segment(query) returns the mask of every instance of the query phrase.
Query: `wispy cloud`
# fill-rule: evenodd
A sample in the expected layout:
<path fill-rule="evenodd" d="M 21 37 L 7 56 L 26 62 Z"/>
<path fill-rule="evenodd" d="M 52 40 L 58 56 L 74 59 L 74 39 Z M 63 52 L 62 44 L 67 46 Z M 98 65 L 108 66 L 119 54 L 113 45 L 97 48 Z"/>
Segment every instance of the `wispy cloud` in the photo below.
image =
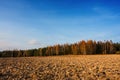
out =
<path fill-rule="evenodd" d="M 34 39 L 33 39 L 29 41 L 28 40 L 28 44 L 33 45 L 40 45 L 40 42 Z"/>

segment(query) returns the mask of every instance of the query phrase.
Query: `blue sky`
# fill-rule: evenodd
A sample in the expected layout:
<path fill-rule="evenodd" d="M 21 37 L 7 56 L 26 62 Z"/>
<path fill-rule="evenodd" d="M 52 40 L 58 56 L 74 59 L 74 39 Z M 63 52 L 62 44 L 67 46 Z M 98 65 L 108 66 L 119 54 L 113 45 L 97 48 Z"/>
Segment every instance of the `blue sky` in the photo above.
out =
<path fill-rule="evenodd" d="M 97 40 L 112 40 L 116 42 L 120 41 L 120 36 L 119 38 L 120 32 L 120 1 L 118 0 L 0 0 L 0 50 L 11 49 L 22 49 L 37 48 L 55 44 L 60 43 L 60 44 L 67 43 L 73 43 L 82 40 L 90 40 L 88 39 Z"/>

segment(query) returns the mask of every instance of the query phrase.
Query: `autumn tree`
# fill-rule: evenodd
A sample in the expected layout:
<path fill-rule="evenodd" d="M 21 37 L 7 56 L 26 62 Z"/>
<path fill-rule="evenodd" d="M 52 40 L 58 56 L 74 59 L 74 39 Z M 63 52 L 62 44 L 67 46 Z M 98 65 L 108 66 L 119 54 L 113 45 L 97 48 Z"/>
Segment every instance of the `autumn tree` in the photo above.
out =
<path fill-rule="evenodd" d="M 39 48 L 38 51 L 39 56 L 42 56 L 43 52 L 42 54 L 42 48 Z"/>
<path fill-rule="evenodd" d="M 64 55 L 72 54 L 71 46 L 73 46 L 68 44 L 68 43 L 66 44 L 64 44 L 63 47 L 64 47 L 63 50 Z"/>
<path fill-rule="evenodd" d="M 22 57 L 23 55 L 23 50 L 19 50 L 18 53 L 17 57 Z"/>
<path fill-rule="evenodd" d="M 48 46 L 46 49 L 46 55 L 48 56 L 52 55 L 52 50 L 51 46 Z"/>
<path fill-rule="evenodd" d="M 83 39 L 81 42 L 80 48 L 81 52 L 81 54 L 85 54 L 83 55 L 87 54 L 86 43 Z"/>
<path fill-rule="evenodd" d="M 96 54 L 97 50 L 97 46 L 96 48 L 97 45 L 95 40 L 93 43 L 93 54 Z"/>
<path fill-rule="evenodd" d="M 92 40 L 88 40 L 86 44 L 87 51 L 86 49 L 87 54 L 93 54 L 94 52 L 94 45 Z"/>
<path fill-rule="evenodd" d="M 55 45 L 56 55 L 59 55 L 60 49 L 60 45 L 58 44 L 59 45 Z"/>
<path fill-rule="evenodd" d="M 76 44 L 72 45 L 72 53 L 76 55 L 77 53 L 78 55 L 78 45 L 75 43 Z"/>

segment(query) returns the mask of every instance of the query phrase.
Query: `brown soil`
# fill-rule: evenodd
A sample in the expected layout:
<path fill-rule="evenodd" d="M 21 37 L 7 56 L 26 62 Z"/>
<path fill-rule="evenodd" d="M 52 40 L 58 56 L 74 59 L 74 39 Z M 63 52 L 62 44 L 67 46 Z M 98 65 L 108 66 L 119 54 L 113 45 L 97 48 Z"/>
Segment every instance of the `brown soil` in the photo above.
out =
<path fill-rule="evenodd" d="M 120 55 L 78 55 L 74 56 L 70 55 L 72 56 L 62 56 L 44 57 L 28 57 L 10 58 L 0 58 L 0 80 L 120 80 Z"/>

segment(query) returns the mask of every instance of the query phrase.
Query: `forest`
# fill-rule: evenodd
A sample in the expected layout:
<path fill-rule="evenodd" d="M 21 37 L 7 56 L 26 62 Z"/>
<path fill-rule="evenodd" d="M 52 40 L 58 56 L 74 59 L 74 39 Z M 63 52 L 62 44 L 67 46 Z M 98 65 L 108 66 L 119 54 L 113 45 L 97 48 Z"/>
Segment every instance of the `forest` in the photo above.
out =
<path fill-rule="evenodd" d="M 1 51 L 0 53 L 0 57 L 25 57 L 40 56 L 48 56 L 63 55 L 86 55 L 101 54 L 120 54 L 120 42 L 113 43 L 112 40 L 103 41 L 99 41 L 87 40 L 88 41 L 83 40 L 72 44 L 57 44 L 52 46 L 48 46 L 43 48 L 34 49 L 22 50 L 9 50 Z"/>

